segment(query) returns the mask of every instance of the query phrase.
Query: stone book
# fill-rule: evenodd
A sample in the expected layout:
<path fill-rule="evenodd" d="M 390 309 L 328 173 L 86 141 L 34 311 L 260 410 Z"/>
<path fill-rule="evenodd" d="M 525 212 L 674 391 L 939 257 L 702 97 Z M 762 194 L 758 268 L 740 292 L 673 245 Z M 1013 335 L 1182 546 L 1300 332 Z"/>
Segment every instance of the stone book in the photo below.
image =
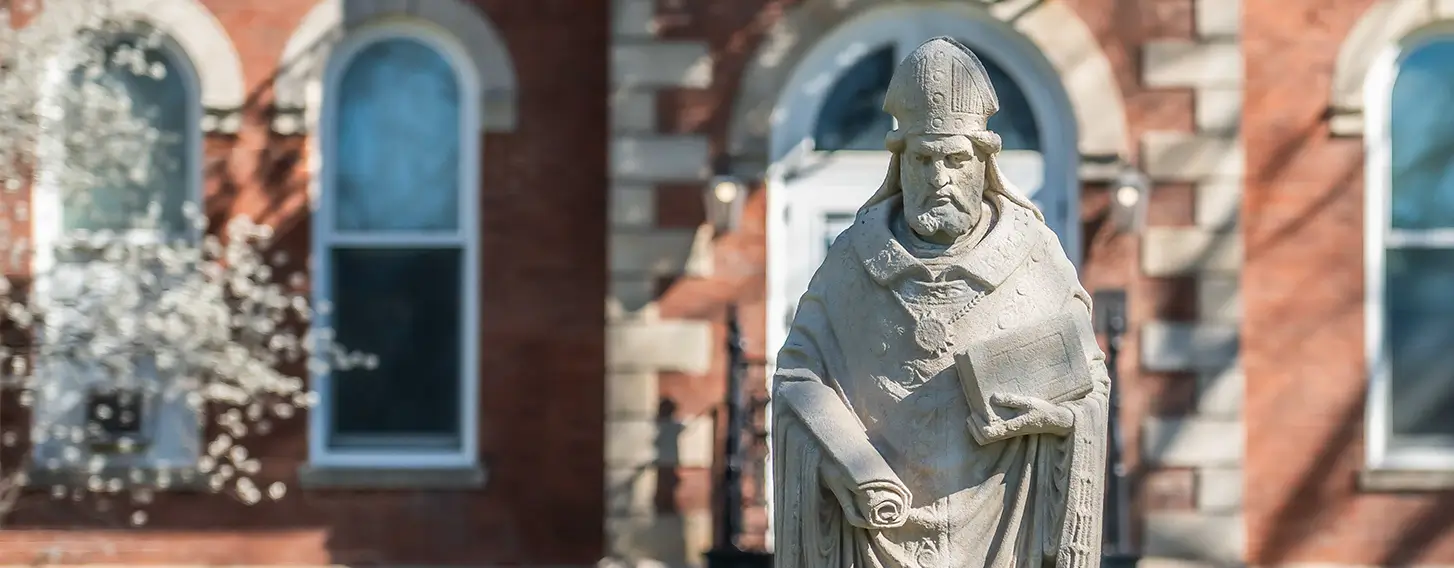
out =
<path fill-rule="evenodd" d="M 956 355 L 956 364 L 962 387 L 971 410 L 991 424 L 1003 420 L 989 400 L 994 394 L 1010 394 L 1038 398 L 1054 403 L 1062 403 L 1083 397 L 1093 389 L 1093 376 L 1089 367 L 1088 353 L 1082 339 L 1090 335 L 1086 319 L 1067 312 L 1059 315 L 996 335 L 972 344 Z"/>

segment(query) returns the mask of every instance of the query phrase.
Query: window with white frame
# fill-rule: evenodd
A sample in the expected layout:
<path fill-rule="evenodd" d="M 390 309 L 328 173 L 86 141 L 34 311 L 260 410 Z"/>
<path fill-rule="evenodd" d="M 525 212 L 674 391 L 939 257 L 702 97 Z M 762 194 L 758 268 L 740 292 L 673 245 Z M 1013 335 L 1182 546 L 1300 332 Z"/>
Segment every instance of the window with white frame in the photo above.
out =
<path fill-rule="evenodd" d="M 45 329 L 39 329 L 38 340 L 49 341 L 72 330 L 85 333 L 98 302 L 106 302 L 107 277 L 122 275 L 109 264 L 96 262 L 98 251 L 118 239 L 149 242 L 201 236 L 184 212 L 188 204 L 200 204 L 201 102 L 195 70 L 181 48 L 171 39 L 139 24 L 129 33 L 114 34 L 101 46 L 105 57 L 83 63 L 58 57 L 43 103 L 61 110 L 43 146 L 33 198 L 34 267 L 39 302 L 46 311 Z M 52 462 L 74 444 L 47 442 L 66 430 L 95 422 L 84 449 L 96 453 L 116 454 L 111 463 L 187 466 L 195 461 L 200 447 L 199 416 L 178 397 L 167 397 L 142 383 L 157 378 L 155 367 L 143 353 L 123 377 L 82 360 L 49 363 L 63 368 L 38 369 L 36 424 L 53 432 L 42 433 L 33 447 L 39 462 Z M 124 154 L 134 149 L 144 153 L 128 157 Z"/>
<path fill-rule="evenodd" d="M 319 466 L 414 467 L 469 466 L 475 461 L 478 233 L 479 87 L 467 54 L 451 39 L 426 29 L 397 24 L 358 31 L 334 49 L 325 78 L 321 131 L 321 198 L 314 217 L 314 294 L 321 316 L 314 321 L 329 328 L 344 346 L 377 356 L 376 368 L 316 373 L 313 378 L 321 399 L 311 416 L 311 461 Z"/>
<path fill-rule="evenodd" d="M 47 173 L 44 163 L 36 194 L 38 245 L 49 246 L 79 235 L 104 233 L 142 238 L 197 236 L 184 212 L 184 204 L 200 201 L 200 99 L 194 70 L 178 45 L 140 26 L 137 33 L 119 34 L 104 46 L 106 63 L 100 65 L 99 73 L 85 69 L 63 70 L 69 63 L 58 60 L 58 76 L 49 90 L 62 111 L 55 139 L 42 142 L 48 150 L 43 159 L 59 168 Z M 86 125 L 125 119 L 109 115 L 119 111 L 124 100 L 132 126 L 105 126 L 100 136 L 144 135 L 140 128 L 149 128 L 156 138 L 117 149 L 88 148 L 87 144 L 112 144 L 125 141 L 95 140 Z M 116 154 L 134 146 L 148 153 L 127 161 Z M 90 173 L 89 179 L 76 176 Z"/>
<path fill-rule="evenodd" d="M 1408 42 L 1385 72 L 1386 81 L 1370 81 L 1370 102 L 1377 100 L 1368 112 L 1375 123 L 1369 130 L 1368 225 L 1370 359 L 1373 367 L 1372 404 L 1370 408 L 1371 457 L 1377 467 L 1454 467 L 1454 115 L 1447 110 L 1454 102 L 1454 37 L 1444 35 Z"/>

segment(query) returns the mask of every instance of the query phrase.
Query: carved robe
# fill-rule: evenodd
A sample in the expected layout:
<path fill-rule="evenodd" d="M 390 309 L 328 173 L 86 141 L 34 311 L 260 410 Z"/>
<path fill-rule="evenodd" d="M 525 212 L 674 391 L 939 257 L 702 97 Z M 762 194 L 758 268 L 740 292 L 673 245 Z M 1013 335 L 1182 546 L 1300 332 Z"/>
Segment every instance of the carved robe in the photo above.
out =
<path fill-rule="evenodd" d="M 1054 233 L 1030 210 L 1001 193 L 986 193 L 988 230 L 976 239 L 963 239 L 941 255 L 918 258 L 896 239 L 889 224 L 901 213 L 901 196 L 890 195 L 867 207 L 831 247 L 800 302 L 789 334 L 776 362 L 773 439 L 776 562 L 779 568 L 996 568 L 1056 566 L 1074 568 L 1099 565 L 1108 382 L 1101 351 L 1085 336 L 1095 388 L 1082 399 L 1062 403 L 1075 417 L 1070 436 L 1020 435 L 979 445 L 970 433 L 969 409 L 954 362 L 955 347 L 1067 311 L 1090 317 L 1090 302 Z M 842 404 L 852 435 L 864 437 L 892 471 L 837 457 L 813 417 L 820 416 L 800 394 L 803 382 L 822 386 L 823 399 Z M 905 519 L 900 526 L 885 526 L 877 511 L 856 511 L 851 496 L 833 483 L 834 474 L 856 488 L 898 486 L 907 489 L 907 511 L 884 509 Z"/>

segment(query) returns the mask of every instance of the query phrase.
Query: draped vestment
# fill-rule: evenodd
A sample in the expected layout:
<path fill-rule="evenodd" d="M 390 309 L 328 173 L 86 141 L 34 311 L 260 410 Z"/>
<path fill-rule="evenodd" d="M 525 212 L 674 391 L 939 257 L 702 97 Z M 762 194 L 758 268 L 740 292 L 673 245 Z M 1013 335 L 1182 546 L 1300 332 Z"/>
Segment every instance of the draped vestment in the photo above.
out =
<path fill-rule="evenodd" d="M 1075 416 L 1071 435 L 1020 435 L 979 445 L 970 433 L 969 409 L 954 362 L 955 344 L 962 345 L 1069 311 L 1090 318 L 1090 301 L 1054 234 L 1032 210 L 999 193 L 986 193 L 989 229 L 977 241 L 954 244 L 930 267 L 895 237 L 890 225 L 901 212 L 901 196 L 893 195 L 866 207 L 831 247 L 800 302 L 787 339 L 776 361 L 773 438 L 775 542 L 777 568 L 943 568 L 1082 567 L 1099 565 L 1108 381 L 1101 352 L 1088 332 L 1084 338 L 1094 387 L 1088 396 L 1061 404 Z M 853 422 L 851 434 L 867 441 L 888 467 L 836 459 L 821 430 L 812 429 L 812 406 L 828 401 Z M 902 488 L 907 510 L 884 509 L 907 519 L 899 526 L 885 526 L 877 511 L 858 511 L 835 477 L 855 487 Z M 925 349 L 914 336 L 924 314 L 935 314 L 947 324 L 948 349 Z"/>

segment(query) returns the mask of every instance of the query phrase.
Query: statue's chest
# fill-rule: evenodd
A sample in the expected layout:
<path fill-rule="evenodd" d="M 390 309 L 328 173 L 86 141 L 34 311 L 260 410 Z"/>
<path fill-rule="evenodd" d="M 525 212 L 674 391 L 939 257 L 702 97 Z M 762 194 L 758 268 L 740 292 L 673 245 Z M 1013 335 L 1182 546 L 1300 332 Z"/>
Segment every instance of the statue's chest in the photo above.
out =
<path fill-rule="evenodd" d="M 953 379 L 954 355 L 969 345 L 1048 314 L 1047 302 L 1035 302 L 1032 287 L 1011 281 L 993 291 L 966 280 L 943 283 L 906 283 L 893 289 L 875 286 L 864 287 L 842 300 L 856 305 L 845 313 L 852 314 L 851 320 L 835 325 L 848 367 L 854 377 L 873 377 L 876 383 L 901 398 L 946 374 Z"/>

